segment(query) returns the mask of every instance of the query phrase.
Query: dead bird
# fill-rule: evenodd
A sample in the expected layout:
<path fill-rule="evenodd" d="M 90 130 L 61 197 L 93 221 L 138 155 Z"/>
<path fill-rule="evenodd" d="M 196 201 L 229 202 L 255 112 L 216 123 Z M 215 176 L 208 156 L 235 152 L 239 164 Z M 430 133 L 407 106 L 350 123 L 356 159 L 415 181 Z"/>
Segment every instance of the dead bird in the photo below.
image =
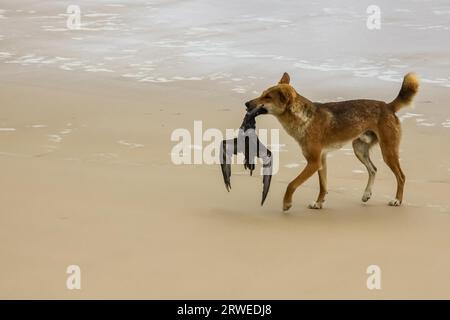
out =
<path fill-rule="evenodd" d="M 255 168 L 255 157 L 261 158 L 263 165 L 263 187 L 261 205 L 263 205 L 269 191 L 272 175 L 272 152 L 263 145 L 260 141 L 256 133 L 256 122 L 255 118 L 259 115 L 265 113 L 265 109 L 254 109 L 254 110 L 247 112 L 240 127 L 238 135 L 236 138 L 222 141 L 220 150 L 221 168 L 226 189 L 229 192 L 231 188 L 231 184 L 230 180 L 231 176 L 231 158 L 233 154 L 244 153 L 244 168 L 250 170 L 250 174 L 251 176 Z"/>

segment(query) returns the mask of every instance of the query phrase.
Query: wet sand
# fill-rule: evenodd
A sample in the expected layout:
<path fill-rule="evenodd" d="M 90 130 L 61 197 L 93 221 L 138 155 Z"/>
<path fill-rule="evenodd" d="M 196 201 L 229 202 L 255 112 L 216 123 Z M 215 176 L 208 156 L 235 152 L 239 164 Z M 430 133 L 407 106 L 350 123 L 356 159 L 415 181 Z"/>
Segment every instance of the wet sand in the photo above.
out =
<path fill-rule="evenodd" d="M 413 109 L 403 109 L 399 114 L 403 128 L 401 162 L 407 178 L 404 204 L 397 208 L 387 206 L 395 191 L 395 180 L 376 147 L 372 157 L 378 168 L 372 199 L 365 205 L 360 201 L 368 176 L 348 145 L 330 155 L 328 175 L 329 192 L 323 210 L 316 211 L 305 208 L 318 194 L 318 178 L 313 177 L 297 190 L 291 211 L 282 213 L 282 197 L 288 182 L 296 176 L 304 164 L 299 148 L 272 116 L 261 116 L 257 127 L 280 129 L 280 143 L 285 145 L 280 153 L 280 170 L 273 178 L 271 190 L 264 206 L 260 207 L 261 182 L 259 176 L 249 177 L 239 165 L 233 166 L 232 192 L 226 192 L 218 165 L 173 165 L 170 156 L 173 145 L 170 136 L 174 129 L 185 128 L 192 131 L 194 120 L 202 120 L 205 128 L 237 128 L 243 116 L 243 102 L 277 81 L 282 71 L 290 71 L 294 88 L 315 102 L 365 97 L 389 101 L 398 93 L 400 83 L 373 77 L 359 77 L 347 70 L 325 72 L 307 69 L 285 69 L 286 65 L 273 66 L 266 70 L 256 64 L 240 74 L 241 62 L 229 67 L 217 67 L 217 72 L 232 70 L 225 78 L 211 79 L 209 69 L 202 76 L 184 69 L 183 76 L 202 78 L 164 82 L 138 81 L 107 72 L 69 71 L 57 67 L 2 62 L 0 66 L 0 159 L 2 188 L 0 194 L 0 298 L 50 298 L 225 299 L 305 299 L 316 298 L 335 299 L 450 298 L 450 232 L 450 201 L 448 194 L 450 182 L 449 113 L 447 103 L 450 93 L 445 83 L 423 83 Z M 377 264 L 382 270 L 382 290 L 367 290 L 366 267 Z M 82 290 L 68 290 L 66 268 L 73 264 L 81 266 Z M 13 40 L 9 39 L 3 44 L 2 50 L 11 52 Z M 22 42 L 16 48 L 22 57 L 26 49 Z M 435 73 L 429 67 L 429 79 Z"/>

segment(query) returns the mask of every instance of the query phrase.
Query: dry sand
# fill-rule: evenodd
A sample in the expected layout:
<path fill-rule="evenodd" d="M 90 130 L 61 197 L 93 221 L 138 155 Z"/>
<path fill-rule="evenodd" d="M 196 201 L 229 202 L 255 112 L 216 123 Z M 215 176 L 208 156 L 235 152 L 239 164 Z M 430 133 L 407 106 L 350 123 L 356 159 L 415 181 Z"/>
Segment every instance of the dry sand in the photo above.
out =
<path fill-rule="evenodd" d="M 260 177 L 242 174 L 242 166 L 233 166 L 232 192 L 226 193 L 218 165 L 173 165 L 170 156 L 172 146 L 170 135 L 175 128 L 192 129 L 194 120 L 202 120 L 205 128 L 236 128 L 243 115 L 243 103 L 256 93 L 231 91 L 229 84 L 207 79 L 166 83 L 134 82 L 115 76 L 84 72 L 67 73 L 59 69 L 2 63 L 0 67 L 0 154 L 1 180 L 0 205 L 0 298 L 70 298 L 206 299 L 225 298 L 239 299 L 368 298 L 450 298 L 450 199 L 448 195 L 450 182 L 450 128 L 440 125 L 450 119 L 448 108 L 449 88 L 424 84 L 416 101 L 416 109 L 402 109 L 404 135 L 401 147 L 401 162 L 407 177 L 404 205 L 396 208 L 386 206 L 395 191 L 395 178 L 381 159 L 377 146 L 372 157 L 379 170 L 372 199 L 365 205 L 360 200 L 368 177 L 361 165 L 348 149 L 334 152 L 329 160 L 329 193 L 323 210 L 315 211 L 306 208 L 319 191 L 317 177 L 310 179 L 295 194 L 293 207 L 287 214 L 281 211 L 282 197 L 287 184 L 301 169 L 303 159 L 297 145 L 271 116 L 259 117 L 258 128 L 280 128 L 280 139 L 286 151 L 280 153 L 280 171 L 273 179 L 270 193 L 263 208 L 259 206 L 261 187 Z M 400 83 L 355 77 L 351 74 L 314 71 L 292 71 L 293 84 L 300 92 L 313 100 L 368 98 L 390 100 L 396 95 Z M 66 289 L 66 267 L 74 264 L 82 268 L 82 290 Z M 366 267 L 377 264 L 382 269 L 382 290 L 367 290 Z M 264 79 L 254 80 L 252 90 L 261 90 L 278 80 L 281 71 L 265 73 Z M 294 163 L 301 167 L 289 168 Z"/>
<path fill-rule="evenodd" d="M 418 127 L 411 121 L 405 121 L 402 148 L 402 163 L 408 178 L 404 205 L 398 209 L 386 206 L 395 189 L 394 177 L 382 162 L 378 150 L 373 155 L 379 170 L 373 197 L 366 206 L 360 202 L 367 175 L 351 171 L 361 167 L 356 159 L 345 150 L 334 152 L 329 160 L 329 193 L 324 210 L 312 211 L 305 208 L 316 196 L 318 186 L 315 177 L 299 189 L 295 196 L 294 206 L 288 214 L 281 213 L 282 194 L 288 182 L 301 168 L 286 169 L 283 164 L 301 162 L 301 155 L 294 141 L 283 133 L 281 139 L 289 152 L 281 153 L 281 170 L 274 178 L 271 191 L 264 207 L 259 206 L 261 187 L 260 178 L 234 174 L 232 193 L 225 192 L 218 166 L 174 166 L 169 159 L 173 144 L 168 138 L 174 128 L 191 126 L 196 118 L 219 128 L 238 123 L 242 114 L 238 99 L 225 97 L 227 93 L 194 91 L 187 93 L 178 88 L 154 88 L 155 92 L 116 88 L 72 91 L 58 84 L 32 85 L 2 82 L 2 123 L 14 127 L 17 131 L 1 133 L 2 209 L 0 226 L 2 267 L 0 292 L 2 298 L 449 298 L 450 201 L 448 197 L 449 175 L 448 129 Z M 82 270 L 82 291 L 70 291 L 65 288 L 66 266 L 78 264 Z M 369 291 L 366 287 L 366 267 L 373 263 L 382 267 L 382 291 Z M 280 127 L 273 118 L 260 119 L 261 126 Z M 144 145 L 134 148 L 119 144 L 120 139 Z M 435 103 L 419 104 L 417 112 L 435 107 Z M 58 142 L 48 140 L 55 134 L 63 138 Z M 219 110 L 221 105 L 232 106 L 230 111 Z M 234 172 L 242 172 L 241 166 L 233 166 Z M 61 135 L 68 128 L 73 131 Z"/>

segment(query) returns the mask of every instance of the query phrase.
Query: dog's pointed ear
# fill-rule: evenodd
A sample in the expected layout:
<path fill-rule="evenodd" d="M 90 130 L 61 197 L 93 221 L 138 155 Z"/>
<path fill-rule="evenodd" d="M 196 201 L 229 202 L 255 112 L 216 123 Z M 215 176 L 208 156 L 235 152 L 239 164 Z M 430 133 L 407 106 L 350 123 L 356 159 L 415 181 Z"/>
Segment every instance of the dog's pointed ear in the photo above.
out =
<path fill-rule="evenodd" d="M 294 99 L 293 98 L 292 92 L 286 88 L 279 88 L 277 91 L 280 102 L 286 106 L 286 107 L 290 107 L 292 104 Z"/>
<path fill-rule="evenodd" d="M 286 105 L 287 104 L 291 101 L 288 100 L 290 100 L 289 93 L 284 91 L 284 90 L 279 89 L 281 90 L 278 90 L 278 95 L 280 102 Z"/>
<path fill-rule="evenodd" d="M 286 72 L 285 72 L 279 82 L 279 84 L 289 84 L 290 82 L 290 77 L 288 73 Z"/>

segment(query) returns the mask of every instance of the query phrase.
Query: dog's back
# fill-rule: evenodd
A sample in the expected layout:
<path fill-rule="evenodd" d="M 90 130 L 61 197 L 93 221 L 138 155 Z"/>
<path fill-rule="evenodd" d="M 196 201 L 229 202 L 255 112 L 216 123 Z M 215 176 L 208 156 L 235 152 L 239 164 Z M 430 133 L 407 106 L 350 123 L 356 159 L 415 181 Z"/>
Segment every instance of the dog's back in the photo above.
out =
<path fill-rule="evenodd" d="M 395 114 L 400 109 L 410 104 L 414 96 L 418 90 L 419 82 L 417 78 L 414 74 L 410 73 L 404 77 L 403 83 L 398 95 L 392 102 L 388 103 L 381 101 L 366 99 L 362 99 L 324 103 L 313 103 L 316 107 L 315 117 L 322 128 L 325 127 L 323 139 L 329 138 L 331 143 L 338 141 L 344 142 L 355 138 L 362 133 L 368 131 L 373 131 L 379 133 L 379 126 L 396 126 L 400 124 Z"/>

